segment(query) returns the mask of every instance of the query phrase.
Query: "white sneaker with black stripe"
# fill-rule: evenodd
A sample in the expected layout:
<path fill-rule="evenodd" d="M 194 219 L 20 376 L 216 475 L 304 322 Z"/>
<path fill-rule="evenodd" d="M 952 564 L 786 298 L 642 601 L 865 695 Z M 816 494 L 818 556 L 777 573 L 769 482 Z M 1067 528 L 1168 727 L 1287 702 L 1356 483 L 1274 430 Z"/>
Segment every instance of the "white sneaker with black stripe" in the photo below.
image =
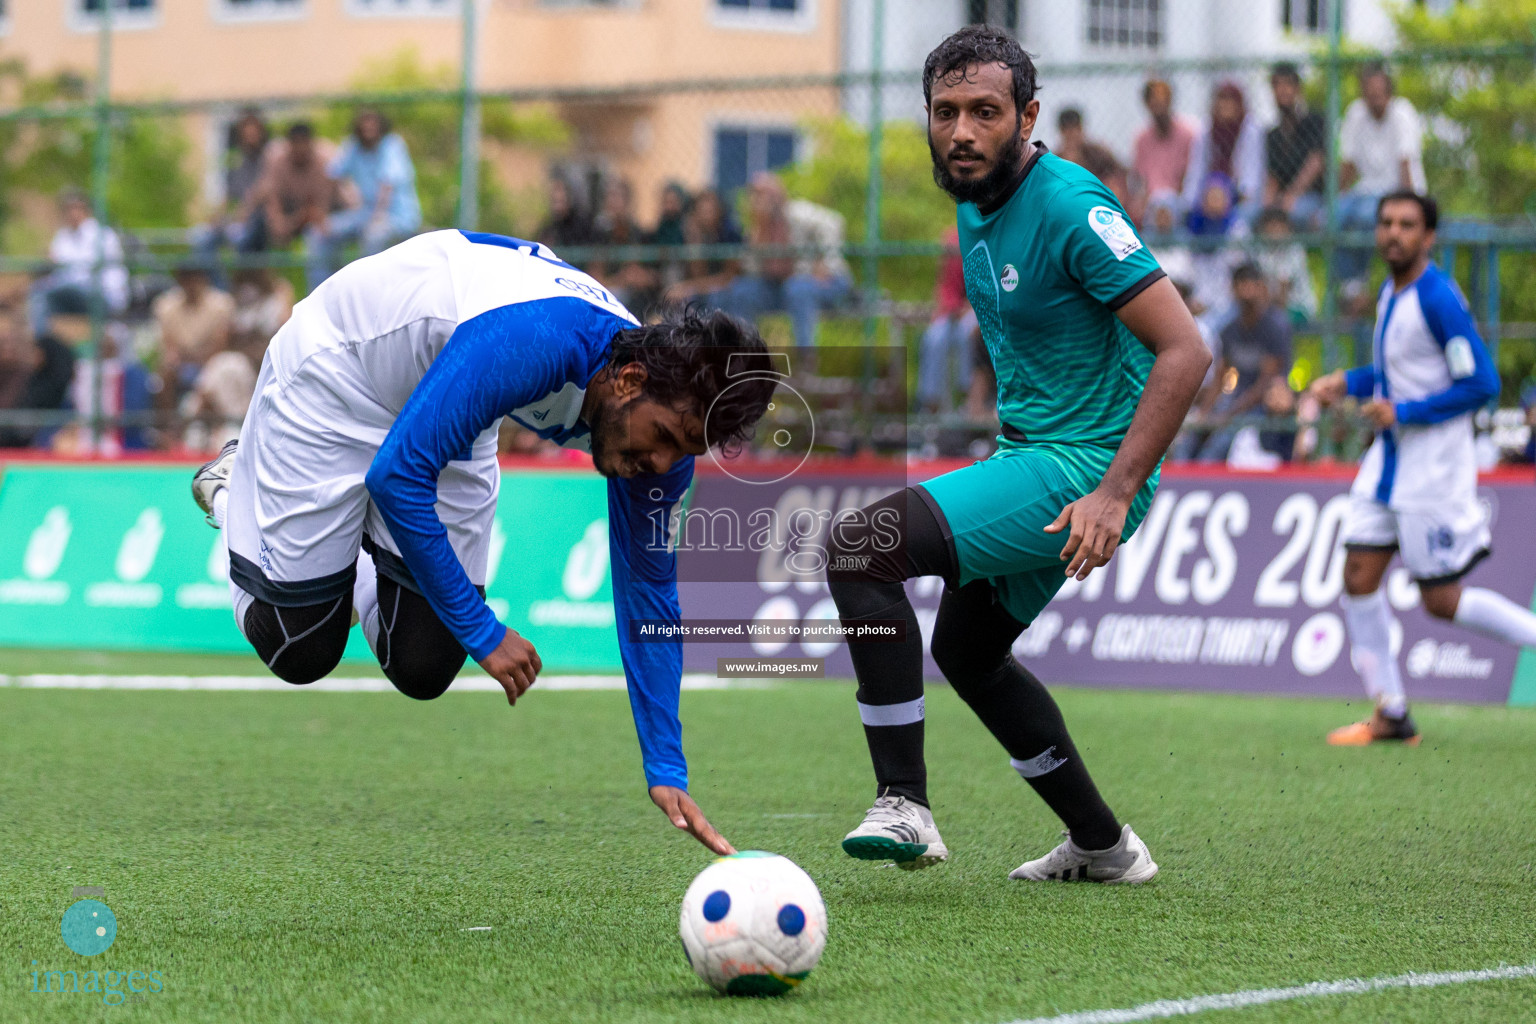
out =
<path fill-rule="evenodd" d="M 1117 844 L 1105 850 L 1091 851 L 1078 847 L 1064 831 L 1067 840 L 1041 858 L 1026 862 L 1009 874 L 1010 879 L 1042 881 L 1089 881 L 1107 884 L 1138 884 L 1151 880 L 1159 870 L 1142 841 L 1126 823 Z"/>
<path fill-rule="evenodd" d="M 197 470 L 192 481 L 192 493 L 197 504 L 204 512 L 209 525 L 217 527 L 214 511 L 214 499 L 220 489 L 228 487 L 239 439 L 233 439 L 225 444 L 218 455 Z"/>
<path fill-rule="evenodd" d="M 845 852 L 856 859 L 880 861 L 894 861 L 898 867 L 907 870 L 922 869 L 945 861 L 949 853 L 937 830 L 930 810 L 901 796 L 881 795 L 869 810 L 862 824 L 847 835 L 841 844 Z"/>

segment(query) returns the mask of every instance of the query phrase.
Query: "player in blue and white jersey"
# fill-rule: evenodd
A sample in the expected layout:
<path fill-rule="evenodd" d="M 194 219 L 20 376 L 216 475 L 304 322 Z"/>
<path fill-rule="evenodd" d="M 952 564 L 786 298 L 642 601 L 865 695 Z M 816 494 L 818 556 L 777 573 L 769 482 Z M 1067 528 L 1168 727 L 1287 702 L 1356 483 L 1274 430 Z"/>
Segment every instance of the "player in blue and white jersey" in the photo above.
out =
<path fill-rule="evenodd" d="M 1373 364 L 1323 377 L 1312 388 L 1325 405 L 1351 396 L 1362 401 L 1361 414 L 1379 431 L 1355 479 L 1342 537 L 1346 548 L 1343 606 L 1355 663 L 1376 706 L 1372 719 L 1335 730 L 1328 738 L 1333 745 L 1364 745 L 1379 741 L 1419 742 L 1390 643 L 1390 613 L 1380 583 L 1394 554 L 1398 554 L 1419 588 L 1426 612 L 1512 645 L 1536 646 L 1536 615 L 1490 589 L 1463 586 L 1461 581 L 1490 551 L 1490 530 L 1476 492 L 1473 413 L 1497 396 L 1500 380 L 1463 297 L 1451 277 L 1429 261 L 1439 216 L 1434 198 L 1404 190 L 1386 195 L 1378 204 L 1376 243 L 1391 272 L 1378 298 Z"/>
<path fill-rule="evenodd" d="M 534 242 L 452 230 L 426 233 L 343 268 L 302 301 L 269 346 L 240 438 L 195 475 L 194 496 L 226 536 L 235 616 L 242 632 L 274 674 L 297 685 L 319 680 L 338 665 L 353 622 L 358 620 L 387 677 L 406 695 L 427 701 L 445 692 L 469 655 L 503 686 L 511 704 L 531 686 L 542 666 L 533 644 L 499 621 L 483 599 L 500 477 L 495 452 L 503 416 L 561 445 L 591 451 L 595 468 L 607 478 L 611 571 L 620 649 L 651 797 L 673 822 L 719 853 L 732 850 L 689 798 L 678 716 L 681 658 L 679 643 L 633 643 L 626 628 L 632 619 L 676 621 L 679 613 L 670 517 L 692 480 L 694 456 L 747 439 L 773 393 L 766 349 L 753 328 L 722 313 L 687 313 L 644 327 L 600 284 Z"/>

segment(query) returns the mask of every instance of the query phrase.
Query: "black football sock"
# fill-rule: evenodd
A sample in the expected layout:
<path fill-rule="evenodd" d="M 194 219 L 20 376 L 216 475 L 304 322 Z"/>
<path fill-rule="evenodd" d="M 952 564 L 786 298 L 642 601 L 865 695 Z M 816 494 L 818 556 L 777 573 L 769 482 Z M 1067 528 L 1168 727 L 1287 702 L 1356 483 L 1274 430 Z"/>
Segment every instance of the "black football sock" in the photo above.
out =
<path fill-rule="evenodd" d="M 903 587 L 903 580 L 919 575 L 953 576 L 953 554 L 935 517 L 917 492 L 907 488 L 865 508 L 850 522 L 841 522 L 832 528 L 828 548 L 828 585 L 843 624 L 850 627 L 872 620 L 893 620 L 902 623 L 903 633 L 899 640 L 848 640 L 848 645 L 859 686 L 856 697 L 877 781 L 877 795 L 899 795 L 924 806 L 928 805 L 924 753 L 923 644 L 917 618 Z"/>
<path fill-rule="evenodd" d="M 1010 647 L 1023 627 L 997 603 L 992 586 L 985 581 L 977 581 L 959 590 L 945 593 L 935 626 L 932 653 L 954 688 L 1008 752 L 1014 768 L 1067 826 L 1073 841 L 1084 850 L 1102 850 L 1116 845 L 1122 828 L 1100 794 L 1068 732 L 1058 706 L 1042 682 L 1012 658 Z"/>
<path fill-rule="evenodd" d="M 927 807 L 922 669 L 922 642 L 916 616 L 901 583 L 883 583 L 867 580 L 833 582 L 830 588 L 844 626 L 852 626 L 863 620 L 904 620 L 906 636 L 900 641 L 849 641 L 848 646 L 859 684 L 856 697 L 877 781 L 877 795 L 899 795 Z"/>

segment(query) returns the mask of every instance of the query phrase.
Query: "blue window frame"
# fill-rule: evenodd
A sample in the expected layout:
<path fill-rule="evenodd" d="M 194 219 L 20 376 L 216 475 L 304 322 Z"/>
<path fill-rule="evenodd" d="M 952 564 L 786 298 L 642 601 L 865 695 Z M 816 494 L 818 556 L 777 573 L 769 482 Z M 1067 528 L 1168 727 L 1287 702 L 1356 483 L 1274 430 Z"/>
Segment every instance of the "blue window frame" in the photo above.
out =
<path fill-rule="evenodd" d="M 742 187 L 758 172 L 775 170 L 794 163 L 797 155 L 798 137 L 794 129 L 729 126 L 717 128 L 715 132 L 715 186 L 722 199 L 729 205 L 737 189 Z"/>

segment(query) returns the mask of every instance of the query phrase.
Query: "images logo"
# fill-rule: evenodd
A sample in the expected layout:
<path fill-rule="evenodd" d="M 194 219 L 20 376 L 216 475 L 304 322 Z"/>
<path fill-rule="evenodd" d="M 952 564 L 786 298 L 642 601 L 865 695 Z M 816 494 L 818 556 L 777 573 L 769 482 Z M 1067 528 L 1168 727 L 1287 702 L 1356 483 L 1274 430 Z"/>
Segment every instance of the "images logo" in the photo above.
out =
<path fill-rule="evenodd" d="M 79 970 L 75 969 L 53 970 L 39 967 L 38 961 L 33 960 L 29 992 L 36 994 L 84 994 L 98 996 L 104 1004 L 116 1006 L 131 1001 L 137 1003 L 147 1001 L 147 994 L 163 992 L 164 982 L 160 971 Z M 94 957 L 106 952 L 113 944 L 117 934 L 117 922 L 114 912 L 100 899 L 85 898 L 78 900 L 64 912 L 60 926 L 61 939 L 71 951 L 82 957 Z M 101 887 L 76 887 L 74 896 L 104 896 Z"/>
<path fill-rule="evenodd" d="M 115 940 L 117 929 L 115 915 L 104 903 L 93 899 L 84 899 L 76 902 L 64 913 L 61 924 L 61 936 L 66 946 L 81 956 L 95 956 L 107 950 Z"/>

